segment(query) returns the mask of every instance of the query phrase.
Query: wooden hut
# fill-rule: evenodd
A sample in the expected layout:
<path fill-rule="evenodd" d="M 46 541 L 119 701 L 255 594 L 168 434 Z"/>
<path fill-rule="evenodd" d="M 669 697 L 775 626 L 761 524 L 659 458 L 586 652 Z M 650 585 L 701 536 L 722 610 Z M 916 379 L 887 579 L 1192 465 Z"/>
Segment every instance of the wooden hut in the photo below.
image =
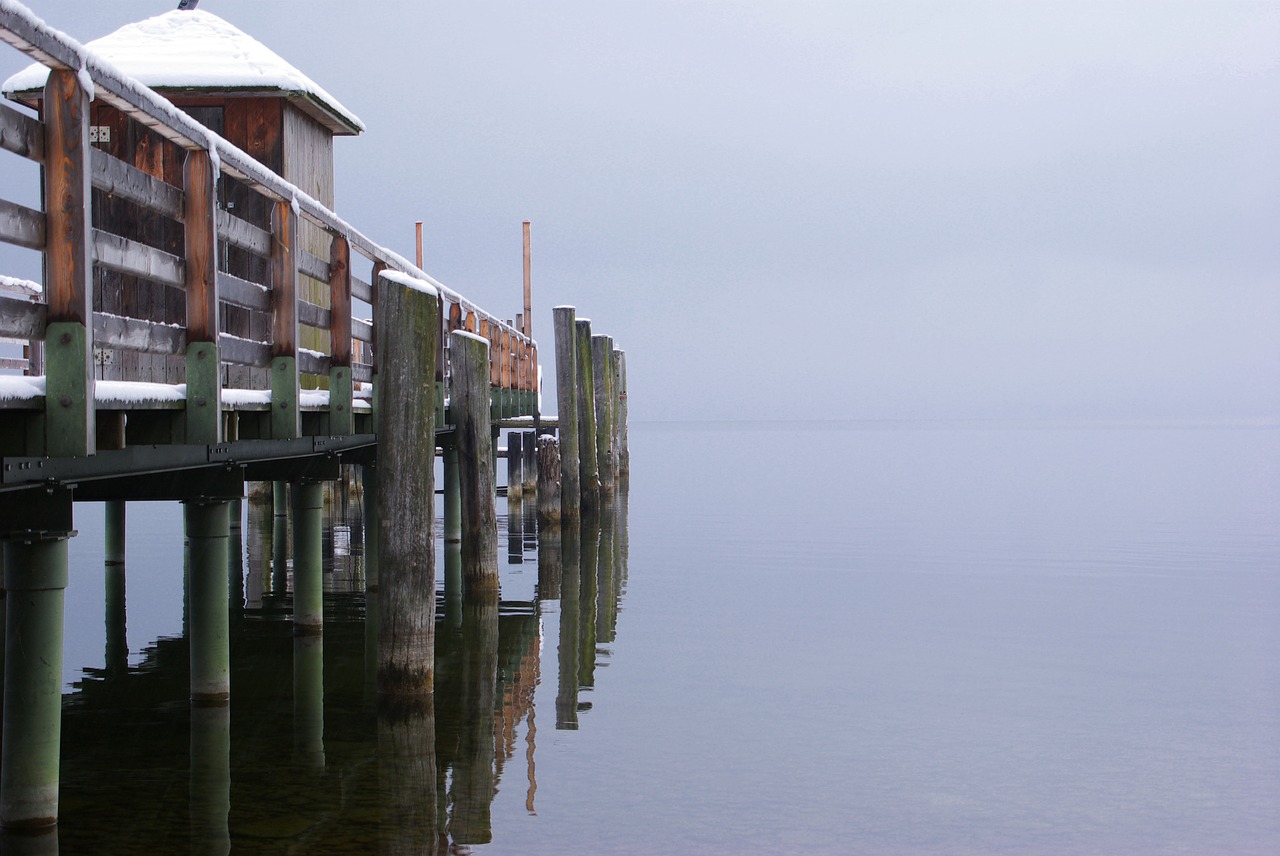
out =
<path fill-rule="evenodd" d="M 87 45 L 123 71 L 161 93 L 193 117 L 325 205 L 334 208 L 333 137 L 362 133 L 363 123 L 311 79 L 254 38 L 209 12 L 175 10 L 125 27 Z M 169 183 L 181 186 L 183 152 L 176 146 L 106 103 L 91 103 L 91 143 Z M 169 323 L 183 323 L 186 298 L 177 290 L 133 276 L 95 270 L 94 309 Z M 113 232 L 181 256 L 182 230 L 180 224 L 95 189 L 93 201 L 94 224 L 111 223 Z M 144 375 L 157 382 L 181 382 L 184 358 L 122 352 L 98 354 L 100 378 Z M 269 229 L 270 213 L 265 199 L 224 176 L 219 185 L 219 205 L 260 228 Z M 4 94 L 39 110 L 48 69 L 36 63 L 3 83 Z M 268 260 L 224 243 L 220 248 L 220 269 L 246 279 L 267 281 Z M 225 331 L 264 342 L 270 337 L 270 323 L 248 309 L 224 307 L 222 322 Z M 299 236 L 301 249 L 327 260 L 329 242 L 316 227 L 302 221 Z M 261 369 L 226 368 L 231 386 L 265 387 Z M 302 298 L 327 307 L 329 286 L 303 276 L 299 279 Z M 303 347 L 327 351 L 327 334 L 303 327 L 299 341 Z"/>

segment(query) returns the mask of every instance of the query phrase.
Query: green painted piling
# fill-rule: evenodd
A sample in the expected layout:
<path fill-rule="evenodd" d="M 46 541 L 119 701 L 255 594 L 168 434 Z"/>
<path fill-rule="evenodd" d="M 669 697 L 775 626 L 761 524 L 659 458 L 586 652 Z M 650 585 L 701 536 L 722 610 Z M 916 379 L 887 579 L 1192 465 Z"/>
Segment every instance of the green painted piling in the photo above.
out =
<path fill-rule="evenodd" d="M 190 723 L 189 824 L 191 853 L 212 856 L 224 856 L 232 851 L 229 821 L 231 806 L 231 745 L 230 706 L 196 707 L 192 709 Z"/>
<path fill-rule="evenodd" d="M 293 630 L 295 635 L 319 635 L 323 628 L 323 545 L 322 538 L 323 516 L 323 484 L 318 482 L 300 482 L 292 484 L 293 510 Z"/>
<path fill-rule="evenodd" d="M 293 654 L 293 736 L 295 761 L 302 767 L 313 769 L 323 769 L 326 764 L 324 738 L 324 656 L 322 635 L 295 636 Z"/>
<path fill-rule="evenodd" d="M 5 543 L 4 577 L 6 598 L 4 699 L 2 748 L 0 752 L 0 825 L 8 829 L 36 829 L 56 824 L 58 812 L 64 595 L 68 580 L 67 537 Z"/>
<path fill-rule="evenodd" d="M 190 697 L 193 704 L 213 706 L 228 703 L 230 690 L 229 661 L 228 581 L 227 576 L 229 528 L 227 502 L 191 502 L 184 503 L 188 545 L 188 595 L 190 654 Z"/>
<path fill-rule="evenodd" d="M 458 444 L 462 527 L 461 551 L 464 577 L 464 597 L 469 601 L 479 599 L 497 599 L 499 591 L 497 530 L 493 457 L 493 437 L 490 424 L 488 342 L 478 336 L 455 330 L 451 335 L 452 389 L 451 398 Z"/>
<path fill-rule="evenodd" d="M 615 488 L 616 474 L 616 457 L 613 443 L 615 416 L 615 398 L 613 393 L 612 338 L 601 335 L 595 335 L 591 337 L 597 458 L 601 492 L 604 497 L 612 496 Z"/>
<path fill-rule="evenodd" d="M 378 692 L 385 700 L 427 697 L 432 692 L 434 680 L 434 614 L 435 604 L 434 483 L 436 436 L 436 368 L 441 320 L 438 294 L 434 290 L 411 287 L 383 272 L 376 283 L 376 309 L 378 384 L 382 401 L 377 420 L 379 439 L 378 509 L 379 637 Z"/>
<path fill-rule="evenodd" d="M 272 481 L 272 492 L 273 512 L 275 517 L 287 517 L 289 512 L 289 505 L 287 491 L 287 482 L 283 481 Z"/>
<path fill-rule="evenodd" d="M 590 320 L 578 318 L 575 322 L 575 354 L 578 412 L 577 428 L 578 438 L 581 508 L 583 514 L 594 514 L 598 512 L 600 487 L 596 437 L 597 429 L 596 423 L 593 361 L 592 357 Z"/>
<path fill-rule="evenodd" d="M 125 565 L 126 553 L 126 506 L 124 500 L 111 500 L 104 503 L 105 555 L 105 564 L 110 565 Z"/>
<path fill-rule="evenodd" d="M 107 564 L 104 570 L 105 644 L 104 664 L 108 673 L 114 675 L 124 675 L 128 668 L 126 593 L 126 579 L 124 564 Z"/>
<path fill-rule="evenodd" d="M 524 457 L 522 448 L 523 436 L 520 431 L 511 431 L 507 437 L 506 455 L 507 473 L 507 495 L 508 503 L 520 503 L 523 497 L 523 490 L 524 480 L 523 473 Z"/>

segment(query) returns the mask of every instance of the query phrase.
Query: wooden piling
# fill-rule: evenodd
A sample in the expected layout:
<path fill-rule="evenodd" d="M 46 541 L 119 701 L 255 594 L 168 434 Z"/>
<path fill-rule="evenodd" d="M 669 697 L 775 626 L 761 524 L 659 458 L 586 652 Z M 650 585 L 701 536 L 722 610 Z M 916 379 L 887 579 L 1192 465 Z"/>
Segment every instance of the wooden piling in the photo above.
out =
<path fill-rule="evenodd" d="M 105 565 L 124 565 L 126 560 L 126 504 L 124 500 L 109 500 L 104 505 L 105 553 Z"/>
<path fill-rule="evenodd" d="M 560 523 L 562 515 L 561 467 L 559 445 L 556 437 L 547 435 L 537 437 L 537 470 L 538 476 L 537 495 L 538 518 L 540 526 L 554 526 Z"/>
<path fill-rule="evenodd" d="M 616 461 L 613 443 L 613 427 L 615 420 L 615 397 L 613 393 L 612 338 L 602 335 L 592 335 L 591 341 L 596 429 L 597 462 L 601 494 L 605 496 L 612 496 L 615 486 Z"/>
<path fill-rule="evenodd" d="M 469 601 L 496 599 L 499 593 L 497 527 L 490 407 L 488 341 L 478 336 L 462 331 L 450 333 L 452 380 L 451 401 L 459 454 L 459 468 L 462 515 L 462 558 L 464 578 L 464 597 Z"/>
<path fill-rule="evenodd" d="M 625 351 L 615 350 L 616 395 L 618 410 L 618 416 L 616 434 L 616 441 L 618 456 L 618 465 L 617 474 L 620 479 L 626 479 L 629 475 L 628 411 L 626 356 Z"/>
<path fill-rule="evenodd" d="M 575 353 L 578 411 L 578 430 L 580 469 L 581 506 L 583 514 L 594 514 L 599 508 L 600 483 L 597 454 L 594 376 L 591 341 L 590 319 L 575 319 Z"/>
<path fill-rule="evenodd" d="M 277 200 L 272 209 L 272 242 L 271 246 L 272 292 L 271 433 L 273 439 L 293 439 L 301 436 L 300 391 L 297 355 L 298 347 L 298 275 L 295 247 L 298 225 L 298 215 L 287 200 Z"/>
<path fill-rule="evenodd" d="M 536 496 L 538 477 L 537 434 L 532 431 L 525 431 L 521 445 L 522 461 L 522 498 L 531 499 Z"/>
<path fill-rule="evenodd" d="M 518 503 L 522 500 L 524 480 L 523 473 L 524 457 L 522 448 L 523 436 L 520 431 L 513 431 L 508 434 L 506 451 L 507 477 L 507 493 L 508 503 Z"/>
<path fill-rule="evenodd" d="M 434 539 L 434 489 L 437 343 L 441 325 L 438 293 L 428 284 L 383 270 L 376 282 L 378 346 L 376 385 L 380 388 L 383 405 L 378 410 L 379 459 L 382 463 L 377 477 L 379 578 L 378 582 L 379 644 L 377 689 L 381 696 L 428 696 L 433 689 L 434 655 L 435 558 Z"/>
<path fill-rule="evenodd" d="M 557 306 L 553 310 L 556 368 L 558 430 L 560 464 L 560 490 L 563 519 L 574 521 L 580 519 L 581 495 L 578 443 L 578 406 L 577 402 L 575 308 L 571 306 Z"/>
<path fill-rule="evenodd" d="M 444 502 L 444 536 L 446 543 L 461 543 L 461 505 L 458 466 L 458 454 L 456 441 L 452 435 L 443 442 Z"/>

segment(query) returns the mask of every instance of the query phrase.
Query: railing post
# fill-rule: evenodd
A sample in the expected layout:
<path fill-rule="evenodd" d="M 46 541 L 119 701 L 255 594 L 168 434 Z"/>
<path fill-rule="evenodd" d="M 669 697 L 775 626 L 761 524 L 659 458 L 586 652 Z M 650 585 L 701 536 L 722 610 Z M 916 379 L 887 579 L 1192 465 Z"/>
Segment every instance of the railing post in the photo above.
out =
<path fill-rule="evenodd" d="M 272 210 L 272 299 L 273 303 L 271 385 L 272 399 L 271 434 L 274 439 L 291 439 L 300 437 L 299 382 L 297 359 L 298 333 L 298 277 L 296 252 L 297 214 L 288 200 L 276 200 Z"/>
<path fill-rule="evenodd" d="M 187 344 L 186 365 L 187 402 L 186 413 L 186 442 L 199 444 L 215 444 L 222 440 L 220 352 L 218 342 L 218 312 L 216 214 L 216 181 L 211 158 L 207 151 L 191 150 L 186 153 L 183 170 L 184 194 L 184 229 Z"/>
<path fill-rule="evenodd" d="M 52 69 L 44 90 L 45 160 L 43 171 L 47 243 L 45 256 L 48 321 L 45 333 L 46 385 L 45 451 L 48 456 L 84 456 L 96 453 L 92 325 L 92 269 L 88 124 L 88 98 L 73 70 Z"/>
<path fill-rule="evenodd" d="M 352 361 L 350 249 L 348 241 L 341 236 L 334 236 L 330 252 L 330 349 L 331 353 L 329 383 L 329 433 L 335 435 L 348 435 L 354 432 L 351 365 Z"/>

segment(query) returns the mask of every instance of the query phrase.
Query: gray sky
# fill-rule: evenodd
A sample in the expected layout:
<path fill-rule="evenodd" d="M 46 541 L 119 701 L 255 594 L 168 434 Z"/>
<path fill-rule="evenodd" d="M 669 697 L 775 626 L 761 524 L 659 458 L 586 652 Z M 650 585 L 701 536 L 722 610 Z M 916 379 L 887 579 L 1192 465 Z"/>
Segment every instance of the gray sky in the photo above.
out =
<path fill-rule="evenodd" d="M 306 72 L 367 123 L 367 134 L 338 142 L 337 212 L 373 238 L 411 257 L 414 219 L 426 221 L 428 271 L 503 315 L 515 316 L 521 301 L 520 221 L 534 221 L 534 325 L 551 378 L 551 306 L 570 302 L 628 352 L 632 419 L 838 417 L 1255 418 L 1280 416 L 1280 15 L 1279 3 L 786 2 L 377 2 L 264 3 L 259 0 L 204 0 L 200 6 L 249 32 Z M 35 13 L 83 42 L 175 6 L 176 2 L 32 2 Z M 6 76 L 26 61 L 4 47 L 0 71 Z"/>

